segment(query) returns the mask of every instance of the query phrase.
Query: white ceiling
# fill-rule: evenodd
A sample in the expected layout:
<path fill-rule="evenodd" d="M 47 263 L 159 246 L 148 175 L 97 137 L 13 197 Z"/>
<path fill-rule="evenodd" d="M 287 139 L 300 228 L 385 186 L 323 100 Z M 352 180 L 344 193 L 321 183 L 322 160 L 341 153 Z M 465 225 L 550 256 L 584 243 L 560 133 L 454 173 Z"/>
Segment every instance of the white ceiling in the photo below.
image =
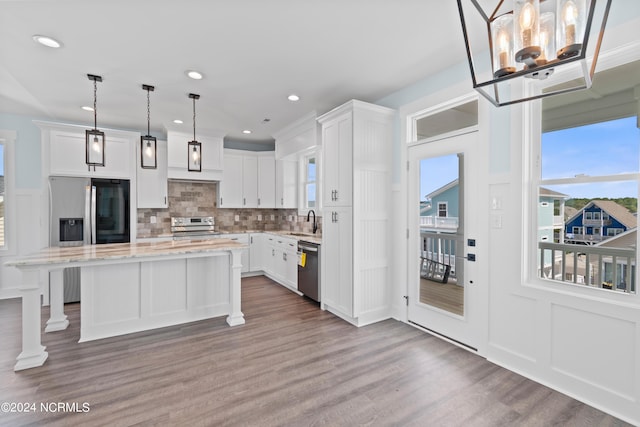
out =
<path fill-rule="evenodd" d="M 212 132 L 221 133 L 234 141 L 271 142 L 273 133 L 312 111 L 322 113 L 352 98 L 371 102 L 466 59 L 456 2 L 452 0 L 55 0 L 0 0 L 0 112 L 26 115 L 50 120 L 93 125 L 93 113 L 81 110 L 80 106 L 93 104 L 93 83 L 86 78 L 87 73 L 101 75 L 104 81 L 98 84 L 98 126 L 146 131 L 146 93 L 140 85 L 147 84 L 157 87 L 151 94 L 151 131 L 160 135 L 165 127 L 192 132 L 192 102 L 187 93 L 201 94 L 196 104 L 198 133 Z M 65 44 L 61 49 L 50 49 L 37 44 L 31 39 L 36 33 L 51 36 Z M 196 82 L 186 77 L 185 70 L 200 70 L 206 77 Z M 302 99 L 295 104 L 286 99 L 292 92 Z M 183 119 L 184 125 L 173 125 L 175 118 Z M 243 129 L 253 130 L 249 136 L 242 134 Z"/>

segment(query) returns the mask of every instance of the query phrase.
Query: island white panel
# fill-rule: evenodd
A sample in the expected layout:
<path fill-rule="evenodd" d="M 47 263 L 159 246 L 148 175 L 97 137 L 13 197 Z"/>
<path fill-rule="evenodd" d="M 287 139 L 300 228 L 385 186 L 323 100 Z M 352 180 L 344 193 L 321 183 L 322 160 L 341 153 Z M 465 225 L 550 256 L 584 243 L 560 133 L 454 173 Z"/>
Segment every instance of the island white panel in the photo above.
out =
<path fill-rule="evenodd" d="M 81 292 L 83 296 L 89 293 L 88 298 L 81 298 L 84 305 L 86 300 L 90 304 L 92 314 L 90 322 L 94 324 L 108 324 L 119 323 L 141 318 L 139 281 L 140 277 L 138 264 L 132 264 L 96 266 L 90 269 L 83 269 L 81 280 Z M 88 274 L 90 285 L 86 287 Z"/>
<path fill-rule="evenodd" d="M 176 260 L 151 262 L 149 270 L 150 305 L 149 310 L 151 316 L 187 311 L 187 271 L 185 258 Z"/>
<path fill-rule="evenodd" d="M 228 284 L 230 279 L 229 263 L 230 263 L 229 255 L 207 258 L 195 258 L 187 259 L 188 303 L 189 309 L 194 312 L 198 313 L 214 315 L 222 315 L 230 312 L 230 292 Z"/>

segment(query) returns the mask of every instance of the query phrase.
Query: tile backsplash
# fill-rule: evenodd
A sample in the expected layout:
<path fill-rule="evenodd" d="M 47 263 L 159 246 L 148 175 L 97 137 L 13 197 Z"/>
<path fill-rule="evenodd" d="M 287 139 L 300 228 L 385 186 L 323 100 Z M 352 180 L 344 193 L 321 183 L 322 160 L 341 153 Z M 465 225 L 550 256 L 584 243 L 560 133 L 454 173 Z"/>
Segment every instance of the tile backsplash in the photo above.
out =
<path fill-rule="evenodd" d="M 259 230 L 264 231 L 283 230 L 301 232 L 312 232 L 312 222 L 306 222 L 306 216 L 298 216 L 297 209 L 237 209 L 217 208 L 217 192 L 218 184 L 213 182 L 183 181 L 169 180 L 168 185 L 168 208 L 162 209 L 137 209 L 137 238 L 143 238 L 170 235 L 170 218 L 177 216 L 211 216 L 215 218 L 216 229 L 222 231 L 236 231 Z M 317 218 L 318 229 L 317 233 L 320 234 L 322 229 L 322 217 Z M 151 218 L 155 217 L 155 223 L 151 223 Z"/>

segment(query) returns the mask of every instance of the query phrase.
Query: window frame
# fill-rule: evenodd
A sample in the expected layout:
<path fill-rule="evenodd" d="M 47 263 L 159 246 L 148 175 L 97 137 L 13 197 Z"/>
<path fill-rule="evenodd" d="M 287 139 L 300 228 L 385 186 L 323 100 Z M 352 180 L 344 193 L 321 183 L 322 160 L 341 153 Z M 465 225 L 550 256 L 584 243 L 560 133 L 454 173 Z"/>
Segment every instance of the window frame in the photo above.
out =
<path fill-rule="evenodd" d="M 4 198 L 5 208 L 4 217 L 4 228 L 5 244 L 0 247 L 0 257 L 14 255 L 17 247 L 15 219 L 16 202 L 15 191 L 15 172 L 14 168 L 15 162 L 15 141 L 18 134 L 14 131 L 0 129 L 0 142 L 3 146 L 4 166 L 5 193 Z"/>
<path fill-rule="evenodd" d="M 322 208 L 321 203 L 321 151 L 319 147 L 313 147 L 298 153 L 298 215 L 307 215 L 309 210 L 314 210 L 319 216 Z M 315 187 L 316 199 L 315 197 L 316 206 L 312 207 L 308 207 L 307 198 L 307 185 L 313 182 L 315 183 Z M 315 158 L 316 172 L 315 181 L 307 181 L 307 173 L 308 159 Z"/>
<path fill-rule="evenodd" d="M 517 132 L 522 137 L 523 147 L 521 154 L 523 177 L 526 183 L 523 198 L 525 217 L 522 229 L 525 244 L 522 256 L 524 268 L 521 284 L 522 287 L 540 289 L 554 293 L 559 293 L 588 298 L 600 298 L 604 301 L 623 303 L 632 300 L 636 303 L 640 303 L 640 280 L 637 280 L 635 293 L 613 292 L 605 289 L 595 288 L 563 281 L 541 278 L 538 274 L 539 257 L 538 240 L 538 208 L 539 201 L 538 190 L 541 186 L 557 184 L 598 182 L 605 181 L 636 181 L 640 189 L 640 172 L 615 175 L 604 175 L 596 177 L 583 177 L 541 180 L 542 102 L 531 102 L 522 104 L 522 110 L 516 111 L 514 116 L 521 119 Z M 601 54 L 598 64 L 598 71 L 602 71 L 640 60 L 640 53 L 637 44 L 633 44 L 611 52 Z M 556 85 L 571 80 L 571 73 L 566 72 L 557 73 L 552 82 L 524 82 L 521 87 L 524 94 L 531 95 L 549 86 Z M 640 267 L 640 251 L 636 251 L 636 266 Z M 640 232 L 635 247 L 640 247 Z M 640 200 L 640 190 L 637 196 Z"/>

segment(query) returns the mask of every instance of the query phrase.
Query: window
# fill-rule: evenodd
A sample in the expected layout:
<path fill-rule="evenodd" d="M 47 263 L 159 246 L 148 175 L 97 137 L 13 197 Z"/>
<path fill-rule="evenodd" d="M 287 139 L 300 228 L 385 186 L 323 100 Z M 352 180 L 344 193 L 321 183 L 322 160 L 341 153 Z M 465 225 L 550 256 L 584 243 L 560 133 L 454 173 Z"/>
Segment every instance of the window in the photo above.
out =
<path fill-rule="evenodd" d="M 442 202 L 438 203 L 438 216 L 441 217 L 447 217 L 448 215 L 447 203 L 445 202 Z"/>
<path fill-rule="evenodd" d="M 317 152 L 314 150 L 299 157 L 300 170 L 299 207 L 299 211 L 305 213 L 311 209 L 320 209 L 319 202 L 319 196 L 318 175 L 319 169 Z"/>
<path fill-rule="evenodd" d="M 11 227 L 12 220 L 15 216 L 14 212 L 15 208 L 12 203 L 13 199 L 13 172 L 12 165 L 14 164 L 13 157 L 13 150 L 16 134 L 14 131 L 8 131 L 0 129 L 0 252 L 8 253 L 10 249 L 15 251 L 15 227 Z"/>

